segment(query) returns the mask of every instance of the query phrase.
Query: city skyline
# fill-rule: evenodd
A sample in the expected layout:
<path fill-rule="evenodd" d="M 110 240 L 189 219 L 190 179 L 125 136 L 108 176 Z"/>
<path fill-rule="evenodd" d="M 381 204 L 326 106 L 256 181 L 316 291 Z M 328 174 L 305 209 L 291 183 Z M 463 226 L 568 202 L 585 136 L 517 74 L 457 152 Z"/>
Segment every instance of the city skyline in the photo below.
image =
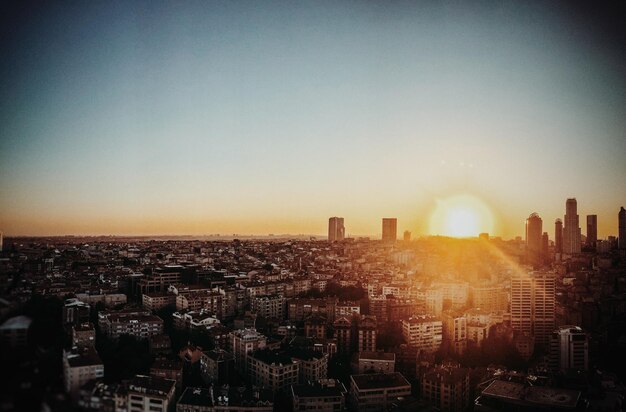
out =
<path fill-rule="evenodd" d="M 548 221 L 562 216 L 561 199 L 578 196 L 581 215 L 598 214 L 598 237 L 615 236 L 614 211 L 625 203 L 626 116 L 623 30 L 610 12 L 545 4 L 506 3 L 496 6 L 342 3 L 293 5 L 273 1 L 256 8 L 238 2 L 174 5 L 135 2 L 112 5 L 65 5 L 9 11 L 3 15 L 2 82 L 0 153 L 0 226 L 6 235 L 114 234 L 133 235 L 236 233 L 326 233 L 324 221 L 335 214 L 348 217 L 350 234 L 379 234 L 379 217 L 394 215 L 401 227 L 417 235 L 436 234 L 443 223 L 430 221 L 441 203 L 464 196 L 474 198 L 493 217 L 486 231 L 504 237 L 523 236 L 525 217 L 535 210 Z"/>

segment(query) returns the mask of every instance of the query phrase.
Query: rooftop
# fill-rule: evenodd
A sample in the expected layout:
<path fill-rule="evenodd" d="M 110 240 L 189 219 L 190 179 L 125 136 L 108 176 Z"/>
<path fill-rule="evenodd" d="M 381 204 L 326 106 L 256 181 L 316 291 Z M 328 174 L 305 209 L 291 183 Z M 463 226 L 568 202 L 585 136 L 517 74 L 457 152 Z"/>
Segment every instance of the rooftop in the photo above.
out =
<path fill-rule="evenodd" d="M 511 401 L 519 403 L 524 403 L 547 406 L 558 406 L 568 408 L 574 408 L 577 404 L 580 397 L 580 392 L 573 390 L 539 386 L 534 386 L 530 387 L 520 383 L 498 380 L 494 380 L 482 393 L 482 395 Z"/>
<path fill-rule="evenodd" d="M 368 390 L 382 388 L 391 388 L 405 386 L 410 388 L 410 384 L 401 373 L 395 372 L 396 373 L 367 374 L 351 375 L 351 378 L 354 382 L 359 390 Z"/>

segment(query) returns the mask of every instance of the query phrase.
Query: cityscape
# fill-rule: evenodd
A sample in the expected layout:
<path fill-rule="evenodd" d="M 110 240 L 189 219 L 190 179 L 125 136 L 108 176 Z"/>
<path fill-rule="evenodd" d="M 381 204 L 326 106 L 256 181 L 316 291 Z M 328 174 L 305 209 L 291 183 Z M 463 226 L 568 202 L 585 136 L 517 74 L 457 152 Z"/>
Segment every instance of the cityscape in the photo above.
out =
<path fill-rule="evenodd" d="M 626 13 L 625 3 L 460 2 L 160 2 L 133 0 L 125 2 L 46 3 L 9 1 L 0 6 L 0 303 L 0 411 L 167 412 L 461 412 L 531 411 L 624 412 L 626 389 Z"/>

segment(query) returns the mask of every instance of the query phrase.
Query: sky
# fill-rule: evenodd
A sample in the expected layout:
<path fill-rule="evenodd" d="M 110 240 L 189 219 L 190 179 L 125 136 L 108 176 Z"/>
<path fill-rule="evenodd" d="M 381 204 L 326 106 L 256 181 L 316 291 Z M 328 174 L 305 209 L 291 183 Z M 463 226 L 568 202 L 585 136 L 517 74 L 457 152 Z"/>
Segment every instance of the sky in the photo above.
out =
<path fill-rule="evenodd" d="M 537 211 L 552 239 L 554 218 L 563 217 L 567 197 L 576 197 L 584 235 L 584 215 L 597 213 L 600 238 L 616 234 L 618 208 L 626 203 L 626 65 L 624 4 L 588 10 L 574 2 L 415 2 L 330 1 L 292 2 L 217 1 L 205 2 L 117 1 L 56 4 L 6 2 L 2 4 L 0 56 L 0 229 L 5 235 L 118 234 L 325 234 L 329 216 L 344 216 L 348 235 L 379 235 L 382 217 L 398 217 L 398 231 L 411 230 L 415 236 L 432 233 L 431 217 L 446 199 L 470 196 L 491 212 L 489 232 L 506 238 L 524 234 L 525 217 Z"/>

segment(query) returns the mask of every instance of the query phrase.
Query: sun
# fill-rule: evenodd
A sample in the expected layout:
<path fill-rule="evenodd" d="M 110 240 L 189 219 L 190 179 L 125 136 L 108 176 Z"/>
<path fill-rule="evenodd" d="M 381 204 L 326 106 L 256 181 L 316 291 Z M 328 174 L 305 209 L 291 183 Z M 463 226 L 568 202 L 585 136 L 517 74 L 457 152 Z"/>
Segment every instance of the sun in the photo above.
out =
<path fill-rule="evenodd" d="M 478 198 L 470 195 L 459 195 L 437 200 L 436 205 L 430 219 L 430 233 L 434 235 L 441 235 L 455 237 L 471 237 L 476 236 L 480 233 L 485 232 L 490 233 L 493 229 L 493 216 L 488 206 Z"/>

